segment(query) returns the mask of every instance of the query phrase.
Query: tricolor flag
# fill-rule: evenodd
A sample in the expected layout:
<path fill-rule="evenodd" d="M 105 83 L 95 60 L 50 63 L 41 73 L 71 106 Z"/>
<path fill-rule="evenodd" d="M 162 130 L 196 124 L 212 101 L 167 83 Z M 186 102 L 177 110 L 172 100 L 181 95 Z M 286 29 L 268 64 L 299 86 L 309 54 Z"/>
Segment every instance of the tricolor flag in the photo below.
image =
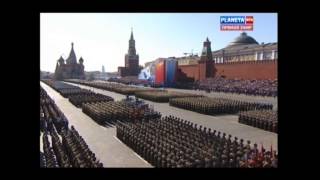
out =
<path fill-rule="evenodd" d="M 254 20 L 253 16 L 246 16 L 246 24 L 253 24 Z"/>

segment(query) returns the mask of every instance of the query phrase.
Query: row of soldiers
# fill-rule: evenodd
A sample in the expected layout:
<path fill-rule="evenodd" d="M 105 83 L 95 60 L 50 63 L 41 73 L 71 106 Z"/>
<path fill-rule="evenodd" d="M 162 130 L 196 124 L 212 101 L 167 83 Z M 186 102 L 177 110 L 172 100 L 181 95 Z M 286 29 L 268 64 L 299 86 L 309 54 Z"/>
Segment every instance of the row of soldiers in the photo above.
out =
<path fill-rule="evenodd" d="M 148 108 L 141 108 L 133 104 L 126 103 L 125 101 L 119 101 L 115 102 L 109 101 L 111 102 L 107 102 L 87 103 L 83 104 L 82 111 L 89 116 L 99 124 L 109 123 L 112 124 L 117 120 L 130 121 L 136 121 L 152 119 L 154 118 L 161 117 L 161 114 Z"/>
<path fill-rule="evenodd" d="M 111 83 L 93 82 L 86 81 L 80 80 L 66 80 L 69 82 L 77 83 L 89 86 L 114 92 L 127 95 L 134 95 L 137 97 L 148 100 L 156 102 L 169 102 L 170 97 L 171 98 L 182 97 L 198 97 L 203 95 L 198 95 L 189 93 L 185 93 L 172 91 L 162 90 L 151 88 L 144 88 L 136 87 L 120 84 Z"/>
<path fill-rule="evenodd" d="M 43 152 L 45 159 L 45 167 L 51 168 L 55 168 L 59 167 L 59 165 L 57 161 L 57 159 L 52 147 L 51 146 L 48 138 L 47 133 L 44 133 L 43 138 L 42 136 L 43 148 Z"/>
<path fill-rule="evenodd" d="M 60 93 L 64 96 L 69 97 L 69 101 L 78 107 L 82 106 L 82 111 L 88 115 L 93 119 L 100 124 L 109 123 L 113 124 L 114 120 L 120 119 L 135 120 L 146 120 L 150 118 L 160 117 L 161 115 L 157 112 L 152 111 L 147 108 L 142 108 L 131 106 L 127 103 L 123 102 L 118 102 L 112 103 L 114 102 L 106 103 L 115 99 L 108 96 L 103 95 L 94 93 L 90 91 L 79 88 L 80 89 L 61 89 Z"/>
<path fill-rule="evenodd" d="M 45 168 L 47 165 L 46 166 L 46 161 L 44 153 L 40 151 L 40 166 L 41 168 Z"/>
<path fill-rule="evenodd" d="M 74 167 L 80 167 L 93 168 L 102 168 L 103 164 L 97 159 L 95 155 L 89 148 L 87 144 L 84 140 L 74 128 L 72 125 L 70 130 L 66 129 L 63 129 L 62 134 L 62 143 L 70 159 L 73 168 Z"/>
<path fill-rule="evenodd" d="M 218 131 L 200 127 L 199 129 L 196 124 L 171 116 L 167 116 L 165 117 L 146 122 L 132 123 L 124 123 L 118 122 L 116 128 L 116 136 L 152 165 L 156 167 L 170 168 L 191 167 L 205 168 L 216 167 L 277 167 L 277 155 L 273 150 L 267 151 L 263 148 L 259 150 L 256 143 L 252 148 L 249 140 L 245 146 L 243 138 L 239 141 L 236 136 L 233 140 L 230 134 L 227 138 L 225 134 Z"/>
<path fill-rule="evenodd" d="M 118 93 L 125 95 L 134 95 L 138 92 L 151 91 L 156 91 L 156 89 L 146 88 L 142 88 L 131 86 L 121 84 L 111 83 L 92 82 L 86 82 L 82 84 L 92 87 L 93 87 L 110 91 Z"/>
<path fill-rule="evenodd" d="M 126 85 L 115 83 L 108 83 L 96 82 L 92 82 L 83 80 L 79 80 L 72 79 L 68 80 L 64 80 L 67 82 L 75 83 L 84 85 L 96 88 L 103 89 L 109 91 L 116 92 L 122 94 L 124 94 L 133 95 L 135 91 L 139 89 L 140 88 L 134 87 L 133 87 Z"/>
<path fill-rule="evenodd" d="M 89 90 L 85 89 L 77 88 L 75 89 L 62 89 L 58 91 L 63 97 L 68 98 L 73 95 L 89 95 L 93 94 L 93 92 Z"/>
<path fill-rule="evenodd" d="M 78 107 L 82 107 L 82 104 L 85 103 L 105 102 L 114 101 L 114 99 L 112 97 L 103 95 L 102 94 L 92 93 L 90 94 L 84 94 L 70 95 L 69 97 L 69 101 L 74 105 Z"/>
<path fill-rule="evenodd" d="M 144 88 L 136 87 L 120 84 L 111 83 L 93 82 L 86 81 L 80 80 L 67 80 L 67 82 L 71 82 L 86 85 L 88 86 L 106 90 L 122 94 L 129 95 L 135 95 L 135 96 L 140 98 L 145 99 L 156 102 L 169 102 L 170 97 L 171 98 L 180 97 L 197 97 L 202 95 L 200 95 L 193 94 L 187 93 L 178 92 L 163 90 L 156 89 L 154 88 Z"/>
<path fill-rule="evenodd" d="M 134 95 L 138 92 L 152 91 L 156 91 L 155 89 L 147 88 L 134 87 L 132 86 L 123 85 L 119 86 L 115 88 L 112 89 L 113 92 L 114 90 L 114 92 L 126 95 Z"/>
<path fill-rule="evenodd" d="M 72 125 L 71 129 L 67 129 L 63 128 L 60 134 L 62 141 L 61 141 L 59 136 L 55 130 L 48 131 L 43 134 L 43 148 L 44 152 L 42 157 L 39 158 L 43 159 L 40 165 L 42 167 L 55 168 L 59 167 L 63 168 L 80 167 L 89 167 L 96 168 L 103 167 L 103 164 L 96 159 L 95 154 L 91 151 L 86 143 Z M 52 147 L 50 143 L 48 139 L 49 136 L 48 133 L 50 134 Z"/>
<path fill-rule="evenodd" d="M 220 98 L 198 97 L 186 97 L 182 98 L 174 98 L 170 99 L 169 104 L 171 106 L 173 106 L 193 111 L 204 114 L 212 115 L 225 114 L 234 114 L 239 112 L 240 111 L 245 111 L 257 109 L 257 110 L 264 109 L 272 109 L 274 105 L 270 104 L 261 103 L 249 102 Z"/>
<path fill-rule="evenodd" d="M 191 94 L 189 93 L 184 93 L 175 91 L 159 90 L 151 90 L 149 91 L 144 91 L 136 92 L 135 95 L 140 98 L 145 99 L 156 102 L 169 102 L 170 99 L 180 97 L 201 97 L 202 95 Z"/>
<path fill-rule="evenodd" d="M 147 80 L 138 79 L 138 77 L 136 76 L 128 76 L 124 77 L 119 78 L 121 79 L 117 78 L 109 78 L 108 81 L 111 82 L 123 83 L 124 84 L 129 85 L 133 84 L 134 85 L 149 85 L 149 84 Z"/>
<path fill-rule="evenodd" d="M 61 142 L 60 143 L 60 139 L 54 128 L 52 129 L 54 130 L 49 131 L 51 136 L 51 142 L 53 150 L 56 156 L 57 161 L 59 165 L 59 167 L 66 168 L 72 167 L 72 165 L 70 161 L 69 157 L 66 152 Z M 47 133 L 45 133 L 44 136 L 47 136 Z"/>
<path fill-rule="evenodd" d="M 91 95 L 96 94 L 91 91 L 86 89 L 83 89 L 77 86 L 71 85 L 61 81 L 48 80 L 44 80 L 48 85 L 59 92 L 63 97 L 68 98 L 70 97 L 68 96 L 81 95 Z"/>
<path fill-rule="evenodd" d="M 59 86 L 54 86 L 57 84 L 55 83 L 54 82 L 53 86 L 63 97 L 68 98 L 71 103 L 78 107 L 81 107 L 83 103 L 92 102 L 112 101 L 114 101 L 114 99 L 112 97 L 96 93 L 93 92 L 89 90 L 80 88 L 79 87 L 68 84 L 58 81 Z"/>
<path fill-rule="evenodd" d="M 171 95 L 167 92 L 169 91 L 163 90 L 151 90 L 153 91 L 148 91 L 136 92 L 135 95 L 137 97 L 148 100 L 156 102 L 168 102 Z"/>
<path fill-rule="evenodd" d="M 277 133 L 278 129 L 278 120 L 277 111 L 267 110 L 255 110 L 251 111 L 239 112 L 239 123 L 241 123 L 255 127 L 263 129 L 268 131 L 275 132 Z"/>
<path fill-rule="evenodd" d="M 51 80 L 52 79 L 49 79 L 45 80 L 41 80 L 45 83 L 54 89 L 58 91 L 65 89 L 80 89 L 79 87 L 65 83 L 61 81 Z"/>
<path fill-rule="evenodd" d="M 53 128 L 53 126 L 54 124 L 58 132 L 60 132 L 63 127 L 68 127 L 68 121 L 64 115 L 57 106 L 54 102 L 47 94 L 45 90 L 41 87 L 40 88 L 40 131 L 43 132 L 44 132 L 49 129 L 50 130 L 54 129 Z"/>
<path fill-rule="evenodd" d="M 40 155 L 41 167 L 51 167 L 49 168 L 58 167 L 103 167 L 103 164 L 96 159 L 95 154 L 91 151 L 86 143 L 72 125 L 70 130 L 68 126 L 68 121 L 60 110 L 56 105 L 53 100 L 49 97 L 42 87 L 40 87 L 40 129 L 43 133 L 42 142 L 43 140 L 43 155 L 41 152 Z M 51 137 L 51 144 L 49 141 L 48 137 Z"/>

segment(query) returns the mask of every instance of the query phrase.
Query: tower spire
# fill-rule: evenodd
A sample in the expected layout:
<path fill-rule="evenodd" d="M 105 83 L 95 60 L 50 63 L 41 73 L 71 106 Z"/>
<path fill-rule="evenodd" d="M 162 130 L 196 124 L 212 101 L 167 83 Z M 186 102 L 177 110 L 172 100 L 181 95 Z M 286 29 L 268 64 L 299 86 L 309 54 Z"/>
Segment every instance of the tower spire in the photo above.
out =
<path fill-rule="evenodd" d="M 69 56 L 66 61 L 68 65 L 69 64 L 76 64 L 77 62 L 76 57 L 73 46 L 74 46 L 74 45 L 73 41 L 71 44 L 72 46 Z"/>
<path fill-rule="evenodd" d="M 131 34 L 129 42 L 129 47 L 128 54 L 133 55 L 137 54 L 136 53 L 135 46 L 135 41 L 133 37 L 133 32 L 131 27 Z"/>
<path fill-rule="evenodd" d="M 133 28 L 131 26 L 131 35 L 130 40 L 131 40 L 135 39 L 133 37 Z"/>

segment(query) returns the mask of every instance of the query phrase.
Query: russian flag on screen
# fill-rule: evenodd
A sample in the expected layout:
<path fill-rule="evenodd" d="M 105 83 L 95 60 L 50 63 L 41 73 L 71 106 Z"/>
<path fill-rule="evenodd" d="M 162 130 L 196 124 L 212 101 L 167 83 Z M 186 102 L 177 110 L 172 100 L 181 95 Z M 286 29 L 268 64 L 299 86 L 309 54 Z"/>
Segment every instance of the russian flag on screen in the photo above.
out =
<path fill-rule="evenodd" d="M 253 16 L 246 16 L 246 24 L 253 24 L 254 20 Z"/>

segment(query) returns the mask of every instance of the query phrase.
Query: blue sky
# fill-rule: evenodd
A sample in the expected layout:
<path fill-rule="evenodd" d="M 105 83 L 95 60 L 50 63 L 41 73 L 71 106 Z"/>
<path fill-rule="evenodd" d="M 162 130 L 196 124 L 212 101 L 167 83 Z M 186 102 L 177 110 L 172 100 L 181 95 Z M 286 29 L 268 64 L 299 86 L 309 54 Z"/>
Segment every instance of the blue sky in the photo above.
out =
<path fill-rule="evenodd" d="M 140 65 L 144 65 L 145 62 L 152 61 L 159 57 L 169 57 L 173 56 L 178 57 L 184 56 L 184 52 L 191 53 L 191 52 L 200 54 L 204 40 L 208 37 L 211 42 L 213 51 L 223 48 L 236 37 L 240 34 L 240 31 L 220 31 L 220 16 L 227 15 L 237 15 L 254 16 L 254 30 L 246 32 L 260 43 L 277 42 L 278 35 L 277 34 L 278 22 L 276 13 L 42 13 L 40 16 L 40 70 L 54 72 L 56 62 L 61 55 L 66 59 L 69 55 L 71 47 L 71 42 L 74 42 L 74 47 L 77 58 L 83 57 L 86 71 L 100 70 L 104 64 L 106 72 L 116 72 L 118 66 L 124 66 L 124 57 L 128 50 L 128 43 L 132 26 L 136 43 L 136 50 L 140 57 Z"/>

